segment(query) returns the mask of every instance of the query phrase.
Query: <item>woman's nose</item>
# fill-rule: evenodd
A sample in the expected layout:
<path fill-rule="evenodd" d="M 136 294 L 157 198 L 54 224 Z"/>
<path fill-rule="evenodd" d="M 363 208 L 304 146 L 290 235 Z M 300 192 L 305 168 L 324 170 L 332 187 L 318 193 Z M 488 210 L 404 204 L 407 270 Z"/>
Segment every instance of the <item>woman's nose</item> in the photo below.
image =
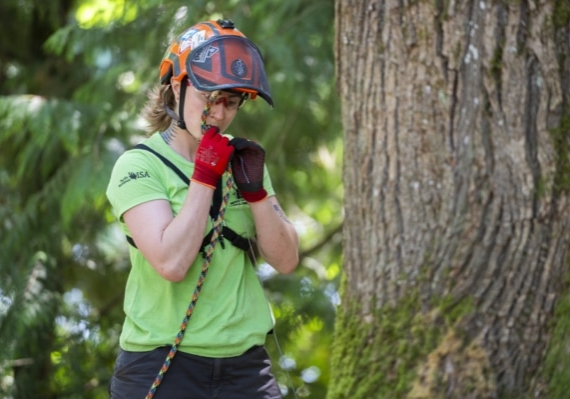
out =
<path fill-rule="evenodd" d="M 215 101 L 211 104 L 210 109 L 209 115 L 214 118 L 220 120 L 224 118 L 226 109 L 226 105 L 227 99 L 225 98 L 220 98 Z"/>

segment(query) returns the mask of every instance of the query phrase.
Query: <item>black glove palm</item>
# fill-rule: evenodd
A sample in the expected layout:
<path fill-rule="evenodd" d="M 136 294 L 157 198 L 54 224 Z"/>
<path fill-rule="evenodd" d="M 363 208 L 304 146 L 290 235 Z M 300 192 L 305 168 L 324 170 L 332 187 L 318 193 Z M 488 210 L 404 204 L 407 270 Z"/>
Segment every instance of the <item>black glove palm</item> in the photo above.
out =
<path fill-rule="evenodd" d="M 235 150 L 231 163 L 234 180 L 236 184 L 241 192 L 244 199 L 249 202 L 256 202 L 266 198 L 267 194 L 263 186 L 265 151 L 261 146 L 253 141 L 241 138 L 235 138 L 230 141 L 230 145 L 234 146 Z"/>

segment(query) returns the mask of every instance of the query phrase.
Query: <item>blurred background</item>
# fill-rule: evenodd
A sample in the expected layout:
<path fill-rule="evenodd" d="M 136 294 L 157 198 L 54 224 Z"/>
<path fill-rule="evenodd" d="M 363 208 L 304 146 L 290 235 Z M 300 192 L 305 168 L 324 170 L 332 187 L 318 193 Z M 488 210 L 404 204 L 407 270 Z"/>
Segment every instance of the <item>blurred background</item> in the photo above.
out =
<path fill-rule="evenodd" d="M 278 197 L 301 237 L 301 265 L 293 275 L 277 276 L 268 265 L 259 265 L 260 275 L 276 316 L 276 334 L 266 341 L 285 397 L 324 398 L 329 377 L 329 360 L 342 261 L 342 136 L 334 77 L 334 0 L 215 0 L 211 1 L 39 0 L 2 0 L 0 7 L 0 265 L 0 398 L 106 398 L 123 319 L 122 305 L 123 291 L 129 268 L 127 243 L 117 227 L 104 193 L 115 159 L 145 136 L 139 112 L 149 89 L 158 83 L 158 66 L 168 43 L 185 28 L 205 19 L 228 18 L 262 50 L 275 104 L 273 111 L 262 100 L 247 102 L 232 125 L 230 134 L 255 139 L 266 148 L 269 168 Z"/>

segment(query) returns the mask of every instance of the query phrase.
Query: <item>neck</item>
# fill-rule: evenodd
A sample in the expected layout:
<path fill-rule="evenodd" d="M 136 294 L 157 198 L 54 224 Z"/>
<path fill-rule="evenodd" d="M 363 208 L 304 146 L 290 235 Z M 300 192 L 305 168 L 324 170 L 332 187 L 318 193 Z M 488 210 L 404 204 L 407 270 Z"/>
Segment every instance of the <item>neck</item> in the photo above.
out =
<path fill-rule="evenodd" d="M 173 125 L 171 125 L 168 129 L 160 133 L 164 141 L 177 153 L 190 162 L 194 162 L 196 151 L 198 147 L 198 141 L 188 132 Z"/>

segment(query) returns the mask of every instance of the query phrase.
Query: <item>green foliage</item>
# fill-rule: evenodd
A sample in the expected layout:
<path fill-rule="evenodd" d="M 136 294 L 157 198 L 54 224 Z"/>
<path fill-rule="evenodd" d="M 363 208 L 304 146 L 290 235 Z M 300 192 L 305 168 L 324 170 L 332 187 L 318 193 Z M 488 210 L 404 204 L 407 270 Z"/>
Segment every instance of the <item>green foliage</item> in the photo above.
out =
<path fill-rule="evenodd" d="M 232 126 L 232 135 L 254 138 L 266 147 L 269 168 L 281 203 L 301 234 L 302 264 L 292 276 L 269 275 L 264 282 L 277 318 L 276 334 L 279 341 L 268 340 L 268 347 L 276 365 L 276 373 L 283 387 L 297 390 L 300 397 L 324 398 L 329 377 L 329 357 L 341 260 L 342 194 L 341 177 L 342 143 L 337 96 L 334 91 L 333 45 L 334 0 L 300 1 L 174 1 L 74 0 L 70 1 L 6 0 L 0 6 L 3 34 L 0 38 L 0 255 L 0 397 L 104 398 L 112 369 L 122 322 L 122 294 L 129 266 L 124 238 L 118 231 L 104 193 L 114 160 L 144 134 L 137 116 L 148 91 L 157 81 L 157 69 L 167 42 L 186 27 L 198 21 L 222 16 L 233 19 L 241 30 L 258 45 L 263 53 L 276 106 L 272 111 L 260 99 L 246 104 Z"/>

